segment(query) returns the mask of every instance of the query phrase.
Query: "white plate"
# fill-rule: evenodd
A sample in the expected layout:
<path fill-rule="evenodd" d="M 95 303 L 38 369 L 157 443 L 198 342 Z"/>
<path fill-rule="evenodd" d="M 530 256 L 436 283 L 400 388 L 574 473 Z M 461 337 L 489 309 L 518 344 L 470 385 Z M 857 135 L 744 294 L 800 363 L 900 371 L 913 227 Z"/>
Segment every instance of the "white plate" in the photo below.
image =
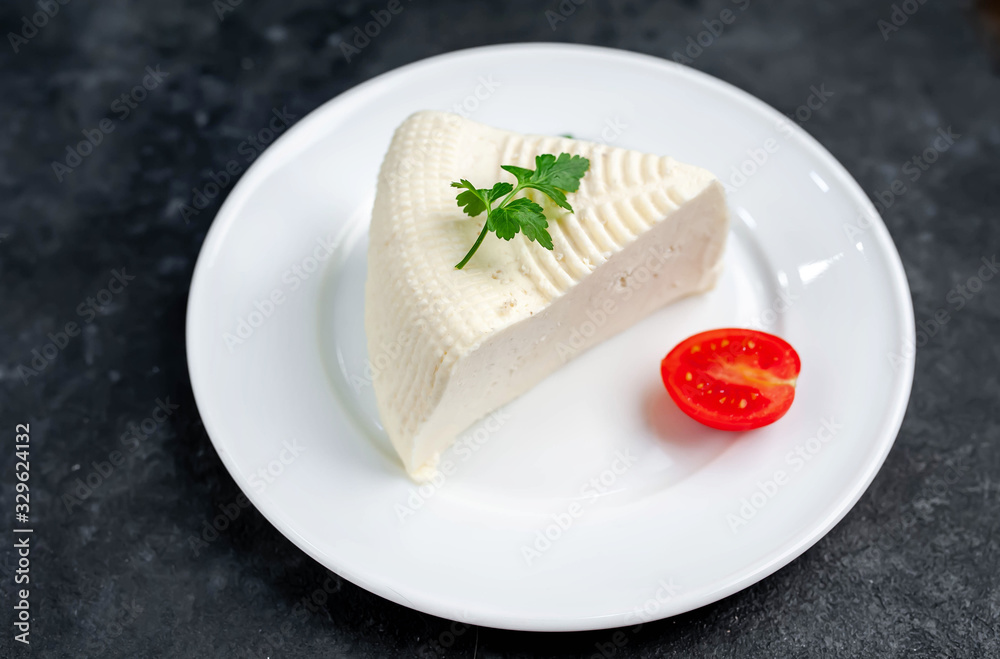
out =
<path fill-rule="evenodd" d="M 863 192 L 829 153 L 791 121 L 742 91 L 689 68 L 646 56 L 592 47 L 532 44 L 480 48 L 437 57 L 392 71 L 339 96 L 300 121 L 252 166 L 223 205 L 203 246 L 191 288 L 187 326 L 188 359 L 193 388 L 204 423 L 225 465 L 259 510 L 283 533 L 319 562 L 370 591 L 418 610 L 471 623 L 522 630 L 582 630 L 617 626 L 674 615 L 725 597 L 769 575 L 805 551 L 845 515 L 873 479 L 892 444 L 904 414 L 912 378 L 914 324 L 904 272 L 887 231 Z M 571 363 L 475 430 L 448 457 L 457 467 L 439 486 L 420 491 L 405 475 L 380 428 L 367 378 L 362 306 L 367 228 L 377 171 L 395 126 L 415 110 L 457 108 L 480 122 L 517 131 L 575 136 L 674 157 L 715 171 L 732 189 L 733 224 L 722 281 L 713 292 L 672 305 Z M 800 351 L 803 367 L 795 403 L 786 417 L 770 427 L 742 435 L 709 430 L 679 414 L 660 385 L 659 360 L 676 343 L 701 329 L 749 325 L 780 334 Z M 733 167 L 755 171 L 743 181 L 733 177 Z"/>

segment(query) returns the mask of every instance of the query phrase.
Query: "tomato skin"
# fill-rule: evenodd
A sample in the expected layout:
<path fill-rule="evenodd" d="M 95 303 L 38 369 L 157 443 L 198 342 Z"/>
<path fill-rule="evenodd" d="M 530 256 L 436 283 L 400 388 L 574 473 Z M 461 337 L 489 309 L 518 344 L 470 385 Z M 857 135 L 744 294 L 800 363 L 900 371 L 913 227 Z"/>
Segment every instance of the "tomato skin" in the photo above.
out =
<path fill-rule="evenodd" d="M 661 377 L 670 396 L 683 412 L 698 422 L 716 429 L 739 431 L 755 429 L 774 423 L 788 411 L 794 399 L 796 382 L 801 369 L 801 360 L 792 346 L 779 337 L 755 330 L 734 328 L 724 328 L 699 333 L 678 344 L 661 362 Z"/>

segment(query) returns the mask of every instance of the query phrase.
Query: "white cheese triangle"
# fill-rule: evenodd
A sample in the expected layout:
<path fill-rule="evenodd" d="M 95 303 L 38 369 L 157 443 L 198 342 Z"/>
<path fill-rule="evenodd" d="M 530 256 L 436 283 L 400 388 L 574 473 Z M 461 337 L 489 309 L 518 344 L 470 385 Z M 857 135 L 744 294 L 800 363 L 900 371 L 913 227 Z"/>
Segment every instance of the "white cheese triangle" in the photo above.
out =
<path fill-rule="evenodd" d="M 412 115 L 397 129 L 381 170 L 370 230 L 365 319 L 374 388 L 382 423 L 408 472 L 419 481 L 433 475 L 440 455 L 468 425 L 528 390 L 575 355 L 630 326 L 667 303 L 712 288 L 719 274 L 728 228 L 728 214 L 722 186 L 710 172 L 663 157 L 567 138 L 518 134 L 488 127 L 452 114 L 427 111 Z M 454 268 L 474 243 L 485 221 L 485 213 L 471 219 L 457 206 L 451 182 L 465 177 L 478 187 L 488 188 L 498 181 L 516 182 L 500 164 L 535 169 L 535 155 L 566 153 L 582 155 L 592 163 L 577 192 L 567 195 L 576 213 L 564 212 L 534 190 L 528 196 L 544 206 L 555 248 L 550 251 L 518 234 L 509 242 L 490 234 L 463 270 Z"/>

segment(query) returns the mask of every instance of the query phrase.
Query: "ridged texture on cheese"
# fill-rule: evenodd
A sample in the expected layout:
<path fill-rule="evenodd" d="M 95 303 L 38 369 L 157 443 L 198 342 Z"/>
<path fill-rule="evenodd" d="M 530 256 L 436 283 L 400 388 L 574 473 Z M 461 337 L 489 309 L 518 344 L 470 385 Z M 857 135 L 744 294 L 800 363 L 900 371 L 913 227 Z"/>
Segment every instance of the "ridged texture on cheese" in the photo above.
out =
<path fill-rule="evenodd" d="M 721 189 L 712 173 L 671 159 L 573 139 L 519 134 L 495 129 L 443 112 L 419 112 L 408 119 L 397 129 L 381 170 L 371 226 L 366 297 L 366 328 L 371 362 L 375 365 L 374 386 L 383 425 L 411 474 L 432 468 L 435 457 L 471 419 L 457 418 L 458 427 L 434 418 L 458 362 L 472 354 L 490 338 L 539 314 L 684 205 L 709 190 L 721 200 Z M 507 242 L 490 233 L 463 271 L 453 268 L 473 244 L 485 220 L 485 214 L 471 219 L 457 207 L 451 182 L 465 177 L 481 188 L 514 178 L 500 168 L 501 163 L 534 169 L 535 155 L 566 152 L 587 157 L 592 164 L 578 191 L 568 196 L 575 214 L 559 209 L 540 193 L 527 194 L 545 208 L 555 249 L 550 251 L 520 235 Z M 725 235 L 720 236 L 705 235 L 702 262 L 690 266 L 700 270 L 678 295 L 713 286 Z M 511 397 L 497 391 L 501 384 L 487 382 L 484 389 L 495 401 Z M 480 370 L 499 368 L 490 357 Z M 718 222 L 706 225 L 706 231 L 718 232 Z M 513 379 L 521 364 L 509 364 Z M 623 269 L 620 279 L 625 286 L 629 272 Z"/>

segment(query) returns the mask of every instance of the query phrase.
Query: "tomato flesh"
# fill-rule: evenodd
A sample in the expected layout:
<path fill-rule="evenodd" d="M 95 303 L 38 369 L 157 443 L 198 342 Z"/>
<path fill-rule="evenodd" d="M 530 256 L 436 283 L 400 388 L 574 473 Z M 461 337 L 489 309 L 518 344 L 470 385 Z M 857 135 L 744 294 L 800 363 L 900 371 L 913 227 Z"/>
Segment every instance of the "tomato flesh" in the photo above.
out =
<path fill-rule="evenodd" d="M 793 403 L 796 383 L 801 367 L 800 358 L 792 346 L 778 336 L 750 329 L 725 328 L 699 333 L 678 344 L 661 362 L 661 376 L 669 395 L 683 412 L 700 423 L 720 430 L 750 430 L 771 424 L 781 418 Z"/>

